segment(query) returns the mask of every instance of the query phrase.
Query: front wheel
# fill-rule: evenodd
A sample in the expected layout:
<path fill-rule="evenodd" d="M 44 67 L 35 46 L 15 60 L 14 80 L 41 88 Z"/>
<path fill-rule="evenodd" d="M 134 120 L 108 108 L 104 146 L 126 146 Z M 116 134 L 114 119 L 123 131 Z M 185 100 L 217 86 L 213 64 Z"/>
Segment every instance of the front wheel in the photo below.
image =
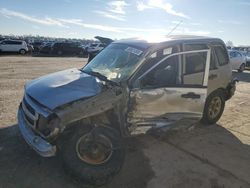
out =
<path fill-rule="evenodd" d="M 105 184 L 110 180 L 112 176 L 118 173 L 123 163 L 124 157 L 124 152 L 120 135 L 113 129 L 104 127 L 92 127 L 83 125 L 81 129 L 76 131 L 70 139 L 66 141 L 62 149 L 63 160 L 66 168 L 73 176 L 84 181 L 85 183 L 99 186 Z"/>
<path fill-rule="evenodd" d="M 201 121 L 203 124 L 208 125 L 216 123 L 220 118 L 224 110 L 225 104 L 225 98 L 223 93 L 221 90 L 217 90 L 209 95 L 206 101 L 203 113 L 203 117 L 202 117 Z"/>

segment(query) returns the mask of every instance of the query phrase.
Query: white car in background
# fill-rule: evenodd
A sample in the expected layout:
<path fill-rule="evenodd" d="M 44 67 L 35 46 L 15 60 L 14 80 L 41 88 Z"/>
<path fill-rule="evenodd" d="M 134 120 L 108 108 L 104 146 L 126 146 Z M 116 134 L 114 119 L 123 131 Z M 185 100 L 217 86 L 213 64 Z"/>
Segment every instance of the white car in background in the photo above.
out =
<path fill-rule="evenodd" d="M 101 43 L 94 43 L 90 44 L 87 48 L 87 52 L 90 53 L 94 52 L 98 52 L 104 49 L 105 45 Z"/>
<path fill-rule="evenodd" d="M 245 70 L 246 64 L 246 56 L 241 53 L 240 51 L 234 50 L 228 50 L 229 55 L 231 64 L 232 66 L 232 70 L 238 70 L 238 72 L 243 72 Z"/>
<path fill-rule="evenodd" d="M 21 54 L 24 54 L 28 52 L 29 50 L 26 42 L 21 40 L 4 40 L 0 42 L 0 52 L 17 52 Z"/>

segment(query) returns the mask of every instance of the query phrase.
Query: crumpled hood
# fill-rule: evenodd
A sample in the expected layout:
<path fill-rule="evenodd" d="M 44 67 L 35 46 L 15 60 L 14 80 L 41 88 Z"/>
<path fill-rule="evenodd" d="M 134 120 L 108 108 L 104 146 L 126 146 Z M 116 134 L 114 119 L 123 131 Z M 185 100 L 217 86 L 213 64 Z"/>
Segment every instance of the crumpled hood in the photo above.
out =
<path fill-rule="evenodd" d="M 101 92 L 102 85 L 98 78 L 94 77 L 82 72 L 77 69 L 70 69 L 62 71 L 43 76 L 34 80 L 30 82 L 26 85 L 26 94 L 35 99 L 36 101 L 52 110 L 60 106 L 79 99 L 90 97 L 94 96 Z"/>

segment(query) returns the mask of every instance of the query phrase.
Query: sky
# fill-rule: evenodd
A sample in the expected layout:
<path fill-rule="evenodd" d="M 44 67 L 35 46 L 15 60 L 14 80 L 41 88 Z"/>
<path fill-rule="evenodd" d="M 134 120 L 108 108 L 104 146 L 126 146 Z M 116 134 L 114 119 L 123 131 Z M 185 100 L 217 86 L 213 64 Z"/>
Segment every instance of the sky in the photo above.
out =
<path fill-rule="evenodd" d="M 0 0 L 0 34 L 29 35 L 37 35 L 54 37 L 77 38 L 84 38 L 93 39 L 93 37 L 98 35 L 115 39 L 120 39 L 136 37 L 143 37 L 151 39 L 160 38 L 169 34 L 182 35 L 193 35 L 217 37 L 222 39 L 226 42 L 230 40 L 235 45 L 250 45 L 250 0 L 115 0 L 18 0 Z"/>

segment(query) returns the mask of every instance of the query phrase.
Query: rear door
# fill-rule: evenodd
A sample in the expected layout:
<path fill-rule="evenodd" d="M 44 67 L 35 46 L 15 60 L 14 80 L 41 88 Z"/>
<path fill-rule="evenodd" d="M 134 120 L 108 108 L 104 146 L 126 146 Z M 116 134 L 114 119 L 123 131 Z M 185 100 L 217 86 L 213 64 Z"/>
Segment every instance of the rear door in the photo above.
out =
<path fill-rule="evenodd" d="M 128 122 L 136 124 L 139 124 L 146 121 L 154 121 L 171 120 L 169 121 L 178 120 L 184 118 L 196 118 L 198 119 L 202 117 L 204 107 L 207 95 L 207 89 L 209 72 L 211 49 L 206 49 L 204 50 L 198 50 L 175 53 L 167 56 L 157 62 L 149 69 L 138 78 L 139 87 L 131 90 L 130 95 L 130 106 L 128 116 Z"/>

